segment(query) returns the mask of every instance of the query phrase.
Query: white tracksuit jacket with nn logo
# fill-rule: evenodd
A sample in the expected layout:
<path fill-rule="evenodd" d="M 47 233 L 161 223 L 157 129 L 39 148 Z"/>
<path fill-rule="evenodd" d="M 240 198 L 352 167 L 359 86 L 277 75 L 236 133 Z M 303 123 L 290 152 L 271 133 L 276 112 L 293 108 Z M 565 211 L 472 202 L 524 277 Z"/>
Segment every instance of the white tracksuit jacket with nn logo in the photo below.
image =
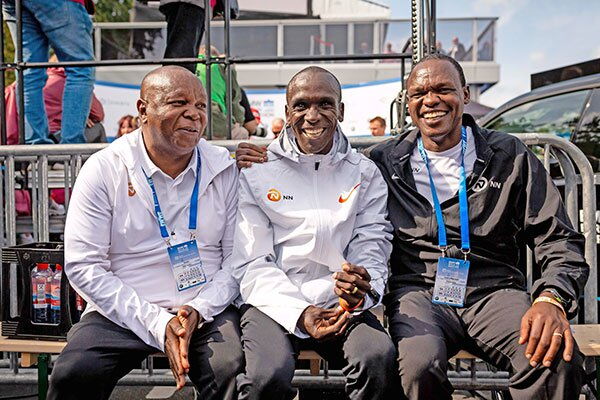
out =
<path fill-rule="evenodd" d="M 346 261 L 366 268 L 372 277 L 371 286 L 382 296 L 388 276 L 388 260 L 391 250 L 391 226 L 387 220 L 387 187 L 378 168 L 364 156 L 352 150 L 347 139 L 338 127 L 332 151 L 326 155 L 308 155 L 300 153 L 289 129 L 268 147 L 268 162 L 243 170 L 240 176 L 239 202 L 232 258 L 233 268 L 240 285 L 242 300 L 258 308 L 290 332 L 302 337 L 307 337 L 296 328 L 298 318 L 305 308 L 311 305 L 327 308 L 337 306 L 338 298 L 334 292 L 333 272 L 341 271 L 342 264 Z M 368 295 L 363 310 L 376 305 Z"/>

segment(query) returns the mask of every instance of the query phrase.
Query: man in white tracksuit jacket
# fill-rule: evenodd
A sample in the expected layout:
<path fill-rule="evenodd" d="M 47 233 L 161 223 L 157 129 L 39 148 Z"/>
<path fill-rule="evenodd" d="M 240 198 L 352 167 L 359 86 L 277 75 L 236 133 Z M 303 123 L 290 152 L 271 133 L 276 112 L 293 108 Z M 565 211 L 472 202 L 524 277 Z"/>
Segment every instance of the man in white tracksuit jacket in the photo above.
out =
<path fill-rule="evenodd" d="M 396 373 L 394 346 L 376 318 L 368 309 L 380 303 L 388 276 L 387 264 L 391 249 L 391 227 L 386 219 L 387 187 L 377 167 L 364 156 L 355 152 L 337 124 L 344 117 L 339 82 L 331 73 L 319 67 L 309 67 L 295 75 L 288 85 L 286 110 L 288 129 L 268 147 L 268 162 L 243 170 L 240 176 L 239 203 L 232 261 L 238 277 L 243 301 L 241 323 L 246 369 L 238 378 L 239 399 L 291 399 L 295 396 L 291 384 L 296 356 L 299 349 L 314 349 L 328 360 L 340 363 L 347 378 L 346 391 L 351 399 L 380 399 L 392 396 Z"/>

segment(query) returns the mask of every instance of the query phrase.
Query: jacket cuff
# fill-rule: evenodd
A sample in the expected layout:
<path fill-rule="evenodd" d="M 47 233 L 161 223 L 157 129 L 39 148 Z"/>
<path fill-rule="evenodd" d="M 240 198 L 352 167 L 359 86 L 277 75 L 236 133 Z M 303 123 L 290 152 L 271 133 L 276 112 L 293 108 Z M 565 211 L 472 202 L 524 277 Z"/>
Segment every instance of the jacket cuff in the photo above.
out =
<path fill-rule="evenodd" d="M 159 314 L 155 321 L 153 329 L 151 329 L 151 333 L 154 337 L 158 345 L 158 349 L 164 352 L 166 331 L 166 327 L 169 322 L 175 315 L 168 312 L 163 309 L 162 308 Z"/>
<path fill-rule="evenodd" d="M 214 312 L 204 299 L 195 299 L 185 304 L 195 309 L 198 313 L 200 318 L 201 318 L 201 322 L 212 322 L 214 318 Z"/>
<path fill-rule="evenodd" d="M 543 292 L 547 289 L 553 289 L 559 292 L 559 293 L 566 301 L 563 307 L 567 315 L 567 319 L 571 319 L 575 317 L 577 313 L 578 309 L 578 304 L 572 293 L 564 288 L 544 282 L 534 284 L 532 289 L 531 300 L 534 301 Z"/>

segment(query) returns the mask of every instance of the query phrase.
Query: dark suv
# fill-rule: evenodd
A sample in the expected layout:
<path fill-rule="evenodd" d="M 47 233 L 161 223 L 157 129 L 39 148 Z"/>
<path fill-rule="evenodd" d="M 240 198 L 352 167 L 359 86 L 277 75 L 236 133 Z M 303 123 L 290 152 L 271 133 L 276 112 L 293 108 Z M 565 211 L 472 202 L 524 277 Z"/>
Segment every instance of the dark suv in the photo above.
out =
<path fill-rule="evenodd" d="M 535 89 L 508 102 L 481 118 L 478 123 L 483 127 L 511 133 L 527 133 L 531 132 L 546 133 L 553 133 L 571 141 L 583 151 L 589 160 L 595 173 L 600 171 L 600 73 L 556 83 Z"/>

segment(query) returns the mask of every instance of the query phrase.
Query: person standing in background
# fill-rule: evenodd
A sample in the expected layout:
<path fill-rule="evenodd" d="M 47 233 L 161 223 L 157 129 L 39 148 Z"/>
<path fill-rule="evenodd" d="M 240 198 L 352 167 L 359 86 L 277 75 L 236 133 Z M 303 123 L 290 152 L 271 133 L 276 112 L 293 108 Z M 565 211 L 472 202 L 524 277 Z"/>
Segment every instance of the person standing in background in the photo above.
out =
<path fill-rule="evenodd" d="M 23 58 L 25 62 L 47 62 L 49 54 L 49 46 L 53 48 L 60 61 L 89 61 L 94 59 L 92 40 L 92 22 L 89 14 L 94 14 L 94 6 L 92 0 L 29 0 L 22 3 L 22 34 Z M 93 67 L 65 67 L 66 80 L 62 103 L 64 108 L 71 111 L 63 116 L 61 128 L 61 143 L 86 143 L 84 132 L 91 103 L 95 71 Z M 46 69 L 34 68 L 23 71 L 24 85 L 25 143 L 30 144 L 50 144 L 54 143 L 49 137 L 48 119 L 44 105 L 43 89 L 47 79 Z M 16 44 L 16 17 L 15 0 L 2 1 L 2 10 L 13 39 Z"/>

